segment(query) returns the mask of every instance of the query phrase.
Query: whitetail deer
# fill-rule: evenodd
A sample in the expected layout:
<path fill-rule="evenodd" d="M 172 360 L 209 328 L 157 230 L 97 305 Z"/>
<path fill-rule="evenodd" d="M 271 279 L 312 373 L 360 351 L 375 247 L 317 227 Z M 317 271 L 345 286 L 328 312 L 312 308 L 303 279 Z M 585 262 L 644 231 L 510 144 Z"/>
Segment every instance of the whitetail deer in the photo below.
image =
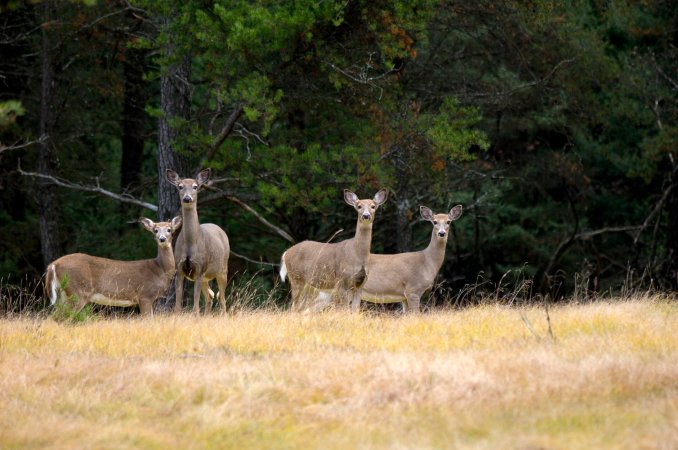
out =
<path fill-rule="evenodd" d="M 175 171 L 167 169 L 166 174 L 167 180 L 178 188 L 183 220 L 182 230 L 176 241 L 175 248 L 175 256 L 177 267 L 175 312 L 181 312 L 182 306 L 184 278 L 194 282 L 193 308 L 197 315 L 200 311 L 200 301 L 201 291 L 205 299 L 205 313 L 211 313 L 213 293 L 209 287 L 209 282 L 216 278 L 218 289 L 219 301 L 222 313 L 226 311 L 225 289 L 228 276 L 228 262 L 230 251 L 229 241 L 225 232 L 217 225 L 210 223 L 199 224 L 197 209 L 198 193 L 202 187 L 208 184 L 211 174 L 211 169 L 205 169 L 200 171 L 196 179 L 187 178 L 181 179 Z"/>
<path fill-rule="evenodd" d="M 458 219 L 462 213 L 462 205 L 457 205 L 451 209 L 448 214 L 438 214 L 434 215 L 430 209 L 424 206 L 420 206 L 421 217 L 433 224 L 433 229 L 430 242 L 427 248 L 421 251 L 396 254 L 370 254 L 368 269 L 369 276 L 362 289 L 362 300 L 375 303 L 389 303 L 402 302 L 404 311 L 418 312 L 421 296 L 432 287 L 436 277 L 444 260 L 447 239 L 451 222 Z"/>
<path fill-rule="evenodd" d="M 312 241 L 305 241 L 297 244 L 282 253 L 280 275 L 283 282 L 289 274 L 294 309 L 299 310 L 305 309 L 313 291 L 326 292 L 337 291 L 343 301 L 347 302 L 354 312 L 360 308 L 360 291 L 368 275 L 367 263 L 371 244 L 372 227 L 377 208 L 387 200 L 388 192 L 384 188 L 376 193 L 373 199 L 358 199 L 356 194 L 348 190 L 344 190 L 344 200 L 356 209 L 358 216 L 355 237 L 336 243 L 324 243 Z"/>
<path fill-rule="evenodd" d="M 175 261 L 171 245 L 172 235 L 181 227 L 182 217 L 176 217 L 170 222 L 155 222 L 146 218 L 141 218 L 140 222 L 146 229 L 154 234 L 158 249 L 158 253 L 155 259 L 128 261 L 113 260 L 80 253 L 65 255 L 49 265 L 46 273 L 45 286 L 53 306 L 59 300 L 63 302 L 72 297 L 75 301 L 74 308 L 78 312 L 89 302 L 103 305 L 127 307 L 138 305 L 143 315 L 152 315 L 154 302 L 167 291 L 175 272 Z"/>

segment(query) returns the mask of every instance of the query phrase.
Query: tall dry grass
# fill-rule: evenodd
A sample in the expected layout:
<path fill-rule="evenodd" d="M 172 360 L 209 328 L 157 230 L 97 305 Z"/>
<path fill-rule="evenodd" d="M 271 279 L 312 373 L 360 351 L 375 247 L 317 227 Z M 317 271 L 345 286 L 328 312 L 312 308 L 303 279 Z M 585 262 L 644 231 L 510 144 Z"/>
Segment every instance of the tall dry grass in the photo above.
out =
<path fill-rule="evenodd" d="M 0 321 L 0 448 L 345 448 L 545 448 L 552 449 L 631 448 L 678 449 L 678 307 L 675 302 L 645 296 L 632 301 L 561 305 L 549 309 L 554 339 L 549 337 L 544 308 L 489 305 L 406 317 L 386 314 L 351 314 L 335 311 L 312 316 L 266 310 L 216 317 L 160 316 L 150 320 L 135 318 L 96 320 L 80 325 L 59 324 L 51 320 L 24 318 Z"/>

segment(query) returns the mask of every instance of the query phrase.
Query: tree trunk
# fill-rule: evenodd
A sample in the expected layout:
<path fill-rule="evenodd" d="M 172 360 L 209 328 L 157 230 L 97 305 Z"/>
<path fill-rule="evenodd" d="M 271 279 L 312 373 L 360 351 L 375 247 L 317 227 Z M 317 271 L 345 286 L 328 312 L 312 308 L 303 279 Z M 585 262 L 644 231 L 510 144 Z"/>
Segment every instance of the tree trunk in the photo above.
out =
<path fill-rule="evenodd" d="M 58 57 L 53 49 L 58 43 L 57 31 L 52 30 L 55 25 L 50 22 L 59 16 L 56 10 L 56 2 L 51 0 L 43 2 L 42 9 L 42 46 L 41 50 L 42 68 L 40 120 L 39 124 L 41 140 L 39 151 L 38 169 L 39 173 L 53 176 L 57 174 L 58 162 L 54 145 L 56 117 L 56 94 L 58 87 L 58 82 L 55 69 L 58 63 Z M 43 262 L 46 266 L 61 255 L 59 240 L 58 205 L 58 198 L 56 194 L 56 186 L 44 181 L 38 181 L 38 189 L 37 198 L 40 216 L 39 221 Z"/>
<path fill-rule="evenodd" d="M 148 118 L 144 110 L 147 98 L 147 86 L 143 79 L 143 75 L 145 67 L 145 51 L 134 49 L 127 49 L 123 70 L 124 74 L 124 87 L 122 131 L 121 189 L 126 192 L 133 192 L 139 188 L 141 175 L 141 168 L 143 156 L 145 124 Z"/>
<path fill-rule="evenodd" d="M 672 171 L 671 178 L 672 188 L 667 200 L 666 207 L 668 211 L 668 225 L 666 237 L 667 266 L 668 276 L 671 288 L 678 291 L 678 177 L 676 177 L 676 173 Z"/>
<path fill-rule="evenodd" d="M 165 174 L 167 169 L 171 169 L 177 172 L 181 177 L 194 176 L 193 158 L 187 152 L 177 152 L 177 138 L 181 137 L 182 130 L 171 123 L 175 120 L 188 121 L 190 117 L 191 93 L 189 82 L 191 67 L 191 60 L 188 54 L 178 55 L 177 47 L 171 36 L 171 18 L 165 17 L 163 26 L 169 39 L 164 49 L 166 61 L 174 61 L 162 70 L 160 85 L 160 99 L 162 114 L 159 120 L 158 145 L 158 220 L 163 221 L 168 221 L 181 213 L 180 208 L 179 196 L 176 187 L 167 182 Z M 156 303 L 156 308 L 161 311 L 167 311 L 174 307 L 176 295 L 174 279 L 165 297 L 159 299 Z"/>
<path fill-rule="evenodd" d="M 167 181 L 165 175 L 166 169 L 175 170 L 182 177 L 192 176 L 195 169 L 191 163 L 192 158 L 184 152 L 177 152 L 176 141 L 182 132 L 170 123 L 177 118 L 181 121 L 189 120 L 190 114 L 190 89 L 189 82 L 191 63 L 189 55 L 184 55 L 175 59 L 179 60 L 166 68 L 161 77 L 161 103 L 162 115 L 159 121 L 158 154 L 158 174 L 159 178 L 158 195 L 158 219 L 163 221 L 169 220 L 180 212 L 180 204 L 176 188 Z M 176 51 L 174 44 L 170 41 L 165 48 L 166 56 L 173 55 Z"/>
<path fill-rule="evenodd" d="M 410 198 L 411 194 L 410 183 L 411 174 L 410 157 L 408 150 L 406 144 L 396 144 L 399 148 L 394 152 L 395 158 L 396 195 L 396 247 L 397 253 L 410 252 L 412 244 L 412 233 L 410 224 L 413 212 L 411 210 Z"/>

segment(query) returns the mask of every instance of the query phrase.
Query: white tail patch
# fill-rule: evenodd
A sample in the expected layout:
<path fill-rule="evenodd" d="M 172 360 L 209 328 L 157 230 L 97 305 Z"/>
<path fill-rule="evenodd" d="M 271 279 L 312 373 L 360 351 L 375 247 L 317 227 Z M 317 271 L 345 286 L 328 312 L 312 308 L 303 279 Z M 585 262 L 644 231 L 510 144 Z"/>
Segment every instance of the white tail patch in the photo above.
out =
<path fill-rule="evenodd" d="M 49 288 L 50 290 L 50 301 L 51 305 L 55 305 L 58 295 L 57 289 L 60 289 L 60 284 L 56 272 L 55 264 L 51 264 L 48 270 L 52 271 L 51 272 L 51 279 Z"/>
<path fill-rule="evenodd" d="M 286 282 L 285 281 L 287 274 L 287 270 L 285 262 L 285 253 L 284 252 L 282 256 L 281 259 L 281 265 L 280 272 L 279 272 L 282 282 Z"/>

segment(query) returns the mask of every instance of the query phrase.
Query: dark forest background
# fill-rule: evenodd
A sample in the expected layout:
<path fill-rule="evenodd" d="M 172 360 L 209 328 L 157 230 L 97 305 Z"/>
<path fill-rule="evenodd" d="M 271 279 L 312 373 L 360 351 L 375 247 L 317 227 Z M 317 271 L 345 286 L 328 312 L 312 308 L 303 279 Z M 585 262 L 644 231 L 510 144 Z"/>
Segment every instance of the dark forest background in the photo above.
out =
<path fill-rule="evenodd" d="M 441 213 L 461 202 L 465 214 L 454 225 L 437 292 L 455 295 L 466 286 L 524 288 L 533 294 L 593 296 L 628 289 L 676 289 L 678 266 L 678 204 L 676 146 L 678 135 L 678 9 L 672 1 L 437 1 L 113 0 L 88 1 L 0 2 L 0 275 L 5 283 L 38 283 L 47 263 L 65 253 L 82 252 L 118 259 L 141 259 L 155 256 L 154 242 L 135 222 L 140 215 L 163 220 L 179 213 L 177 193 L 161 176 L 168 167 L 190 177 L 201 167 L 212 167 L 215 183 L 200 196 L 200 221 L 213 221 L 227 230 L 234 253 L 231 272 L 256 274 L 264 289 L 274 284 L 274 265 L 293 242 L 306 239 L 325 241 L 341 228 L 340 240 L 353 234 L 356 214 L 341 200 L 344 187 L 365 198 L 385 186 L 392 193 L 374 225 L 373 252 L 395 253 L 425 247 L 431 226 L 419 220 L 419 204 Z"/>

